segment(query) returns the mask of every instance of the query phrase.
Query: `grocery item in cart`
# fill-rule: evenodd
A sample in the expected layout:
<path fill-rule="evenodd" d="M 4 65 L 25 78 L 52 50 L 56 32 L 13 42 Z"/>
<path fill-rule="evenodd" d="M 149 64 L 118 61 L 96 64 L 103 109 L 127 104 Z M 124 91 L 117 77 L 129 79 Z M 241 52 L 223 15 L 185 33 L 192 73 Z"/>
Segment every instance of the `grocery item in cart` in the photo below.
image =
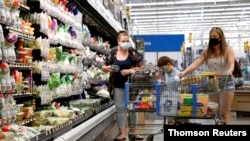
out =
<path fill-rule="evenodd" d="M 150 71 L 137 71 L 132 74 L 131 75 L 129 79 L 129 82 L 132 83 L 152 83 L 152 84 L 156 81 L 154 77 L 155 76 L 152 76 Z"/>
<path fill-rule="evenodd" d="M 163 91 L 161 95 L 163 97 L 160 100 L 161 109 L 160 110 L 161 113 L 164 113 L 169 116 L 176 116 L 178 111 L 178 106 L 180 102 L 180 93 L 177 91 L 173 91 L 165 90 L 167 91 Z"/>
<path fill-rule="evenodd" d="M 191 84 L 200 84 L 202 81 L 202 77 L 200 76 L 191 76 L 187 77 L 182 77 L 181 80 L 181 85 L 185 86 Z"/>
<path fill-rule="evenodd" d="M 207 114 L 216 114 L 218 112 L 219 108 L 218 105 L 219 107 L 218 103 L 214 102 L 208 102 L 207 107 L 208 107 L 207 110 Z"/>

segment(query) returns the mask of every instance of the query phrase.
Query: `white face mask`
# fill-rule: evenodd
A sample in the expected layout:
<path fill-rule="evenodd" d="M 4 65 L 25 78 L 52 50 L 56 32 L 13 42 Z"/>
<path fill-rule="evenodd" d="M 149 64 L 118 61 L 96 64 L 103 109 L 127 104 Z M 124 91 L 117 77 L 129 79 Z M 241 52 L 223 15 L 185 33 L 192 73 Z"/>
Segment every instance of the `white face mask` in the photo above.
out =
<path fill-rule="evenodd" d="M 121 47 L 124 49 L 128 49 L 130 47 L 130 43 L 128 42 L 123 42 L 120 44 L 120 48 Z"/>

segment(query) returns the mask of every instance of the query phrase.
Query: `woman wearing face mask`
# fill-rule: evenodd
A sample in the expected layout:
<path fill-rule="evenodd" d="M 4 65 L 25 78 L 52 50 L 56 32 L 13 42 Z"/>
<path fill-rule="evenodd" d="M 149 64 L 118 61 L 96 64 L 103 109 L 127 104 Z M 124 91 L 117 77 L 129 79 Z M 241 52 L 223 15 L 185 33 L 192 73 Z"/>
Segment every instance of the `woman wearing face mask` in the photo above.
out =
<path fill-rule="evenodd" d="M 234 53 L 232 48 L 228 47 L 224 34 L 221 28 L 217 27 L 215 27 L 210 30 L 209 35 L 209 41 L 207 49 L 201 54 L 199 58 L 194 61 L 190 66 L 180 73 L 181 77 L 198 68 L 201 64 L 205 63 L 207 67 L 207 71 L 212 72 L 216 72 L 217 74 L 226 75 L 232 76 L 232 74 L 234 70 L 234 62 L 235 58 L 234 57 Z M 233 80 L 230 76 L 226 85 L 226 89 L 227 93 L 224 97 L 223 110 L 223 114 L 225 122 L 225 124 L 229 124 L 229 118 L 230 108 L 234 95 L 235 85 Z"/>
<path fill-rule="evenodd" d="M 131 74 L 136 70 L 140 70 L 142 65 L 142 57 L 136 50 L 132 48 L 129 42 L 129 36 L 127 32 L 125 31 L 120 31 L 118 34 L 117 40 L 118 42 L 118 46 L 111 49 L 111 50 L 108 57 L 106 58 L 105 63 L 102 67 L 103 72 L 110 72 L 110 84 L 111 84 L 113 88 L 114 98 L 114 102 L 116 109 L 116 115 L 117 123 L 119 130 L 119 134 L 116 138 L 115 140 L 126 140 L 126 122 L 127 120 L 126 111 L 124 107 L 124 88 L 130 74 Z M 129 113 L 130 125 L 135 125 L 131 127 L 130 127 L 131 132 L 135 132 L 135 126 L 137 123 L 137 116 L 136 112 L 131 112 Z M 113 71 L 112 69 L 112 65 L 114 65 L 118 66 L 119 70 L 120 71 Z M 138 139 L 143 140 L 142 136 L 137 135 L 133 137 L 138 140 Z"/>

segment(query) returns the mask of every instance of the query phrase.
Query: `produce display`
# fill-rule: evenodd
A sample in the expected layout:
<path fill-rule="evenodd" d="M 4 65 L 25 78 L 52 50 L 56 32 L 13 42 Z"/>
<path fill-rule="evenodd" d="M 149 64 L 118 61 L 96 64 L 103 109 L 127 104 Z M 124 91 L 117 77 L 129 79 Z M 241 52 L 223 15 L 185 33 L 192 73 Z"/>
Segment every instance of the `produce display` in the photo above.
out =
<path fill-rule="evenodd" d="M 12 125 L 7 125 L 2 127 L 2 132 L 4 135 L 6 139 L 13 141 L 26 141 L 33 137 L 34 137 L 40 134 L 41 132 L 38 131 L 34 128 L 26 126 L 21 126 L 14 124 L 10 124 Z"/>
<path fill-rule="evenodd" d="M 43 0 L 37 1 L 5 0 L 0 3 L 1 10 L 0 27 L 0 43 L 1 45 L 0 54 L 0 125 L 1 129 L 0 134 L 0 140 L 22 141 L 31 140 L 42 140 L 45 138 L 37 138 L 41 135 L 51 135 L 69 124 L 69 128 L 73 128 L 72 121 L 82 122 L 94 114 L 94 110 L 101 107 L 101 99 L 85 99 L 70 101 L 66 99 L 61 107 L 60 102 L 54 102 L 63 99 L 72 98 L 76 95 L 83 94 L 83 88 L 91 87 L 91 84 L 99 84 L 100 80 L 104 82 L 109 78 L 109 74 L 101 71 L 100 67 L 104 61 L 102 56 L 93 51 L 85 44 L 82 43 L 86 41 L 91 42 L 90 33 L 87 26 L 82 24 L 82 13 L 78 11 L 77 7 L 68 1 L 63 0 L 57 1 Z M 110 45 L 107 41 L 94 44 L 101 49 L 109 49 Z M 100 97 L 108 98 L 110 96 L 104 88 L 97 93 Z M 83 62 L 84 58 L 90 58 L 88 66 L 83 66 Z M 67 104 L 71 107 L 65 107 Z"/>
<path fill-rule="evenodd" d="M 82 99 L 80 100 L 74 100 L 69 102 L 70 106 L 74 107 L 81 108 L 89 107 L 93 109 L 99 107 L 100 105 L 101 99 Z"/>

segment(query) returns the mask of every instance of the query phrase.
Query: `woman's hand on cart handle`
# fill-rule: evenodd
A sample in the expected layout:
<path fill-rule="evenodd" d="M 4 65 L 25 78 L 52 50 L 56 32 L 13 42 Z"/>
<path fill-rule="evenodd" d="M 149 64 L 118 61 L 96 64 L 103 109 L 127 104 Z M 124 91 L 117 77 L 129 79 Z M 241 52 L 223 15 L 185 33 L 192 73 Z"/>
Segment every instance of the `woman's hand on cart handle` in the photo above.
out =
<path fill-rule="evenodd" d="M 180 73 L 179 71 L 179 76 L 180 78 L 185 76 L 187 73 L 186 71 L 181 71 Z"/>
<path fill-rule="evenodd" d="M 229 70 L 227 73 L 228 76 L 232 76 L 232 74 L 233 76 L 232 71 Z"/>
<path fill-rule="evenodd" d="M 133 69 L 124 69 L 120 71 L 122 76 L 126 76 L 131 74 L 134 73 L 135 70 Z"/>

